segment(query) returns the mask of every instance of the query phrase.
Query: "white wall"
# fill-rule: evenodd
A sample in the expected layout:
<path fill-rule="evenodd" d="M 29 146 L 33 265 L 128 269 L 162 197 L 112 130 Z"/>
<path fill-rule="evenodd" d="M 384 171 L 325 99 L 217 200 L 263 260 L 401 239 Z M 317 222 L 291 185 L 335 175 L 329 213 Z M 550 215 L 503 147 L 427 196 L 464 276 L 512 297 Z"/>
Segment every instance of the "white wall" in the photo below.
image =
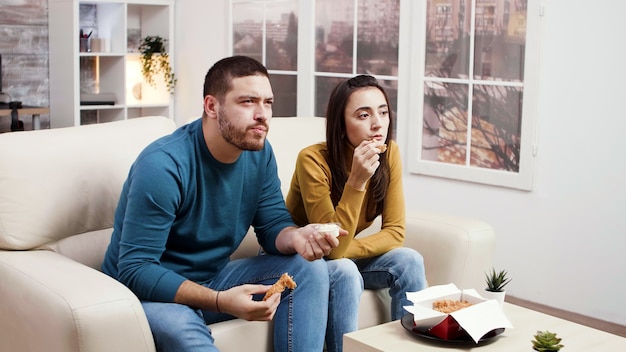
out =
<path fill-rule="evenodd" d="M 491 223 L 497 231 L 496 269 L 508 269 L 513 279 L 507 290 L 510 295 L 604 320 L 626 325 L 626 113 L 626 60 L 626 22 L 621 18 L 626 12 L 626 2 L 618 0 L 574 1 L 555 0 L 546 2 L 543 36 L 538 116 L 538 151 L 533 192 L 526 192 L 416 175 L 405 175 L 408 207 L 476 217 Z M 176 71 L 178 78 L 176 109 L 178 122 L 201 114 L 201 89 L 204 76 L 211 64 L 228 54 L 227 35 L 228 1 L 178 0 L 177 5 L 177 54 Z"/>
<path fill-rule="evenodd" d="M 510 295 L 609 321 L 626 325 L 626 216 L 626 145 L 624 141 L 626 129 L 626 88 L 625 44 L 626 24 L 621 17 L 626 11 L 626 2 L 617 0 L 587 1 L 546 1 L 544 22 L 538 116 L 538 151 L 533 192 L 524 192 L 418 176 L 406 177 L 407 206 L 474 216 L 493 224 L 497 231 L 496 268 L 509 270 L 513 280 L 507 289 Z"/>

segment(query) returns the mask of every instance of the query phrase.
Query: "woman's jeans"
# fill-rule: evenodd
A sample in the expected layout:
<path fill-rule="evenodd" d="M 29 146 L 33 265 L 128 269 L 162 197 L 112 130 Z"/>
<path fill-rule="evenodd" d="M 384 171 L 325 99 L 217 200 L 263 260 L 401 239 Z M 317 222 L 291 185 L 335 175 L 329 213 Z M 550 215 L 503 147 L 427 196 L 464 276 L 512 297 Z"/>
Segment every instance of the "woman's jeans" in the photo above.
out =
<path fill-rule="evenodd" d="M 220 291 L 244 284 L 272 284 L 285 272 L 292 276 L 297 284 L 297 288 L 285 291 L 273 320 L 273 329 L 274 351 L 323 351 L 325 326 L 319 322 L 327 321 L 329 286 L 327 265 L 323 259 L 309 262 L 298 255 L 284 256 L 268 255 L 254 257 L 231 261 L 213 280 L 204 286 Z M 152 331 L 158 352 L 211 351 L 219 351 L 214 345 L 214 339 L 207 324 L 232 319 L 232 316 L 208 311 L 195 310 L 185 305 L 143 301 L 142 304 Z M 262 295 L 254 299 L 262 300 Z"/>
<path fill-rule="evenodd" d="M 343 334 L 358 330 L 358 309 L 363 288 L 368 289 L 374 289 L 389 288 L 389 293 L 391 297 L 391 320 L 397 320 L 407 313 L 402 306 L 413 305 L 406 297 L 406 292 L 415 292 L 423 289 L 426 285 L 423 257 L 415 250 L 403 246 L 392 250 L 380 256 L 371 258 L 353 260 L 345 259 L 331 260 L 327 261 L 330 280 L 330 291 L 329 314 L 326 336 L 327 352 L 337 352 L 342 351 L 342 342 Z"/>

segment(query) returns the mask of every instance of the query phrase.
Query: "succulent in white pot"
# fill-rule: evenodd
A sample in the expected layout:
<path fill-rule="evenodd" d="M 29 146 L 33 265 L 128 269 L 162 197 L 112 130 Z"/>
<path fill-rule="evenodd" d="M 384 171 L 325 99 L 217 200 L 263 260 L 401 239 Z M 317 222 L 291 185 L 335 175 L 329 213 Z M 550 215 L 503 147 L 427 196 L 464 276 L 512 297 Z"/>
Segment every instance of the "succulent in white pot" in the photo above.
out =
<path fill-rule="evenodd" d="M 484 298 L 489 299 L 496 299 L 502 307 L 504 300 L 506 294 L 505 287 L 512 279 L 506 276 L 509 274 L 505 270 L 497 271 L 493 267 L 490 271 L 485 273 L 485 279 L 487 286 L 483 294 Z"/>

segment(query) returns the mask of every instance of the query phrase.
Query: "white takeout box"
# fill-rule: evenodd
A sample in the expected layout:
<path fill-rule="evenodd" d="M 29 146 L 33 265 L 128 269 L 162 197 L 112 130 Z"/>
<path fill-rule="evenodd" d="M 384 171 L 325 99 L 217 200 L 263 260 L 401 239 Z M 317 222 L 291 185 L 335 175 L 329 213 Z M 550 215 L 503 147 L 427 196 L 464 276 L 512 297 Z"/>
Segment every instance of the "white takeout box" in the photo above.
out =
<path fill-rule="evenodd" d="M 513 328 L 513 326 L 504 313 L 499 303 L 495 300 L 488 300 L 481 297 L 474 289 L 460 290 L 453 284 L 448 284 L 429 287 L 423 290 L 416 292 L 407 292 L 407 299 L 413 302 L 414 306 L 405 306 L 404 308 L 414 316 L 415 327 L 423 331 L 427 330 L 442 324 L 445 329 L 450 322 L 449 316 L 451 316 L 466 333 L 477 343 L 484 335 L 493 330 L 501 328 Z M 448 314 L 442 313 L 433 309 L 432 310 L 433 302 L 441 299 L 462 300 L 466 300 L 473 305 Z"/>

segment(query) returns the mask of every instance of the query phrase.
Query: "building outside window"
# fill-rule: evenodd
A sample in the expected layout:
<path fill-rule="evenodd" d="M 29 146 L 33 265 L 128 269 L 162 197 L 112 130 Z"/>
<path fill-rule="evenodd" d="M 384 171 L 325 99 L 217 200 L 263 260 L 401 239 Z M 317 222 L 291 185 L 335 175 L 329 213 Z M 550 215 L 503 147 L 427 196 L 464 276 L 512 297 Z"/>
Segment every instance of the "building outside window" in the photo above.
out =
<path fill-rule="evenodd" d="M 289 0 L 231 0 L 232 22 L 232 54 L 251 56 L 267 66 L 275 95 L 274 116 L 297 116 L 298 101 L 311 100 L 313 108 L 308 115 L 324 116 L 327 101 L 333 87 L 341 80 L 360 74 L 371 74 L 378 78 L 387 91 L 393 106 L 397 106 L 397 89 L 399 22 L 400 0 L 319 0 L 315 1 Z M 300 12 L 305 13 L 315 37 L 308 37 L 298 31 Z M 309 52 L 312 59 L 312 65 L 305 64 L 309 56 L 298 61 L 299 45 L 310 47 L 304 51 Z M 312 81 L 312 89 L 299 93 L 299 80 Z M 299 42 L 303 35 L 305 43 Z"/>
<path fill-rule="evenodd" d="M 534 140 L 534 108 L 537 76 L 539 16 L 530 17 L 528 0 L 260 0 L 231 0 L 233 54 L 250 55 L 267 66 L 275 95 L 274 116 L 324 116 L 328 98 L 333 88 L 339 81 L 360 74 L 374 75 L 386 89 L 393 109 L 402 111 L 409 149 L 406 162 L 409 172 L 530 190 L 532 183 Z M 398 95 L 398 87 L 405 87 L 406 93 Z M 536 1 L 530 0 L 531 6 L 539 6 Z"/>
<path fill-rule="evenodd" d="M 298 67 L 298 0 L 285 0 L 283 1 L 232 1 L 232 48 L 233 54 L 250 56 L 264 64 L 270 74 L 270 79 L 276 99 L 273 108 L 273 116 L 296 116 L 298 99 L 297 95 Z"/>
<path fill-rule="evenodd" d="M 528 11 L 527 0 L 427 0 L 422 32 L 426 48 L 419 61 L 421 71 L 420 78 L 422 96 L 414 107 L 422 111 L 419 145 L 412 146 L 411 170 L 420 173 L 528 189 L 531 181 L 533 142 L 532 127 L 523 132 L 523 124 L 534 125 L 526 104 L 525 66 L 527 51 L 527 22 Z M 442 6 L 449 10 L 441 11 Z"/>
<path fill-rule="evenodd" d="M 324 116 L 327 102 L 333 87 L 342 80 L 361 74 L 369 74 L 377 78 L 388 94 L 392 108 L 397 109 L 399 30 L 400 0 L 316 0 L 315 17 L 315 116 Z"/>

